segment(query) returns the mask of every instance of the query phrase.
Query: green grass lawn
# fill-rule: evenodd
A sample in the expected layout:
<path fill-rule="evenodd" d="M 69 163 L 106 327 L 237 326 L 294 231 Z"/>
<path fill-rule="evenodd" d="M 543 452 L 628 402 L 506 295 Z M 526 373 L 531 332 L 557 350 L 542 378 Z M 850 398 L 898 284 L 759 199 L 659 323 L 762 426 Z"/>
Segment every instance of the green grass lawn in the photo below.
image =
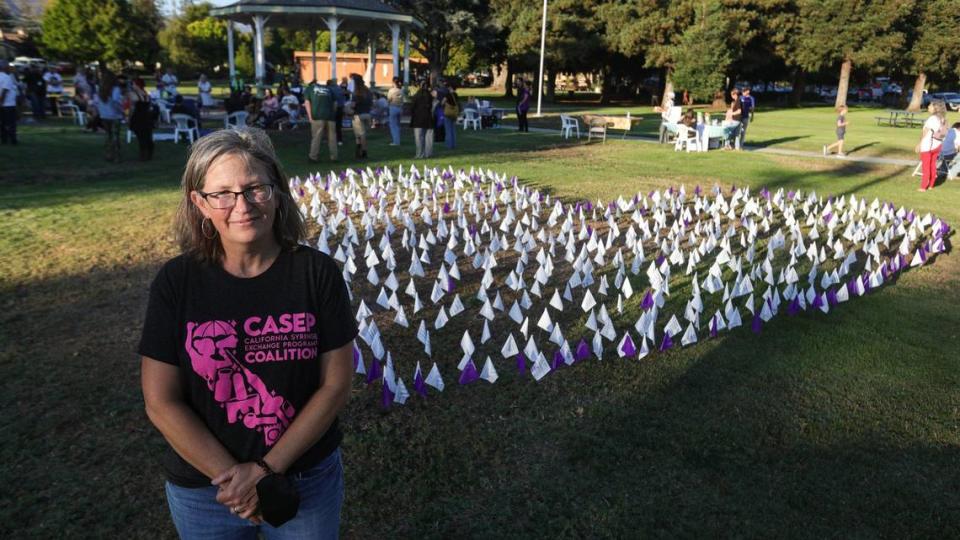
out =
<path fill-rule="evenodd" d="M 648 361 L 590 361 L 535 382 L 517 379 L 511 366 L 498 362 L 501 380 L 460 389 L 449 377 L 444 394 L 381 413 L 378 394 L 357 379 L 352 400 L 343 416 L 346 493 L 342 531 L 348 538 L 677 537 L 953 537 L 960 526 L 960 338 L 960 263 L 948 252 L 930 265 L 904 273 L 896 282 L 825 314 L 776 317 L 758 337 L 745 328 L 686 349 L 655 355 Z M 156 161 L 140 164 L 133 144 L 119 166 L 102 161 L 102 137 L 84 134 L 63 121 L 21 127 L 21 147 L 0 149 L 0 371 L 0 407 L 5 411 L 0 458 L 0 537 L 173 537 L 156 457 L 164 444 L 144 415 L 136 353 L 149 281 L 165 259 L 175 254 L 169 230 L 187 147 L 158 142 Z M 508 174 L 565 199 L 604 199 L 670 185 L 751 185 L 878 198 L 960 223 L 960 182 L 949 182 L 928 193 L 918 193 L 909 168 L 752 153 L 679 154 L 659 145 L 617 140 L 587 145 L 550 135 L 506 131 L 458 132 L 459 148 L 451 152 L 440 146 L 428 165 L 479 166 Z M 819 149 L 815 136 L 829 136 L 832 112 L 824 108 L 759 113 L 750 138 L 776 140 L 775 148 Z M 304 130 L 273 134 L 280 156 L 291 176 L 332 168 L 306 162 L 308 134 Z M 369 166 L 412 164 L 413 144 L 406 130 L 402 147 L 388 147 L 383 129 L 372 135 Z M 914 142 L 898 143 L 915 130 L 876 128 L 877 143 L 858 151 L 907 155 Z M 354 166 L 352 143 L 346 141 L 335 169 Z M 449 343 L 435 335 L 434 352 L 456 347 L 459 335 L 451 329 Z M 858 131 L 872 111 L 854 111 L 850 142 Z"/>

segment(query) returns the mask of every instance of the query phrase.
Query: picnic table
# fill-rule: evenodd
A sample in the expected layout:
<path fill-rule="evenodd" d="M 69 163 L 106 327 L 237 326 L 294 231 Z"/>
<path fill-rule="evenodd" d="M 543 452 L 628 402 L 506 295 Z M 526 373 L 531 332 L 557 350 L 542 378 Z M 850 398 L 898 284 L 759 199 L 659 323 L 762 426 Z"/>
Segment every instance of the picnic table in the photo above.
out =
<path fill-rule="evenodd" d="M 623 130 L 623 138 L 625 138 L 627 133 L 631 130 L 633 124 L 643 121 L 642 117 L 631 116 L 628 112 L 625 116 L 613 115 L 595 115 L 589 114 L 583 116 L 584 123 L 590 128 L 603 128 L 605 134 L 605 129 L 618 129 Z"/>
<path fill-rule="evenodd" d="M 887 115 L 875 116 L 878 126 L 903 127 L 918 127 L 923 125 L 924 120 L 916 117 L 918 113 L 904 110 L 886 110 Z"/>

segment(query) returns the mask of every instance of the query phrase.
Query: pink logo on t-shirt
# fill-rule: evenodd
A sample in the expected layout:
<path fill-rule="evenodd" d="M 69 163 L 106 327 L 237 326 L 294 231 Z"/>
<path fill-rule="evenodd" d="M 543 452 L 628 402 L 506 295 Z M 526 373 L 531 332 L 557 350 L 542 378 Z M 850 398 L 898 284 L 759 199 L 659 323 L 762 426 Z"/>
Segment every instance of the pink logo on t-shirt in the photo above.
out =
<path fill-rule="evenodd" d="M 193 371 L 204 379 L 215 400 L 225 408 L 228 422 L 232 424 L 242 420 L 243 426 L 262 432 L 266 445 L 271 446 L 277 441 L 293 419 L 295 412 L 293 405 L 284 398 L 267 389 L 262 380 L 237 360 L 235 349 L 238 344 L 238 334 L 232 323 L 216 320 L 199 323 L 187 322 L 186 352 L 190 358 Z"/>

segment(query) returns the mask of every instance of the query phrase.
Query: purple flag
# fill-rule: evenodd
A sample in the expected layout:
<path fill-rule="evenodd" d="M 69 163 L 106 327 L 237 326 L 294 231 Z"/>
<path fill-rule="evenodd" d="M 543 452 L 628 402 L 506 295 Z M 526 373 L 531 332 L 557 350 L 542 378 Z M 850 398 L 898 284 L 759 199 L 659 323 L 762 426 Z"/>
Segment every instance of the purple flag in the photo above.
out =
<path fill-rule="evenodd" d="M 634 356 L 636 353 L 636 349 L 631 337 L 628 333 L 624 340 L 621 352 L 626 356 Z"/>
<path fill-rule="evenodd" d="M 523 353 L 521 351 L 516 357 L 516 364 L 518 371 L 519 375 L 522 376 L 526 374 L 527 368 L 527 361 Z"/>
<path fill-rule="evenodd" d="M 797 315 L 801 310 L 801 308 L 799 300 L 799 296 L 796 296 L 790 304 L 789 303 L 787 314 L 793 316 Z"/>
<path fill-rule="evenodd" d="M 354 371 L 356 371 L 359 365 L 361 359 L 361 355 L 359 350 L 355 345 L 353 348 L 353 363 Z"/>
<path fill-rule="evenodd" d="M 556 371 L 561 367 L 565 365 L 563 354 L 560 350 L 556 350 L 553 356 L 553 360 L 551 366 L 551 370 Z"/>
<path fill-rule="evenodd" d="M 718 335 L 717 314 L 711 319 L 710 328 L 710 336 L 714 338 L 716 338 Z"/>
<path fill-rule="evenodd" d="M 661 344 L 659 348 L 660 352 L 665 351 L 673 347 L 672 339 L 669 333 L 665 333 Z"/>
<path fill-rule="evenodd" d="M 395 397 L 393 392 L 389 389 L 389 385 L 384 381 L 382 386 L 381 407 L 385 410 L 389 409 Z"/>
<path fill-rule="evenodd" d="M 373 382 L 382 378 L 382 369 L 380 365 L 379 361 L 374 358 L 369 369 L 367 373 L 366 384 L 370 384 Z"/>
<path fill-rule="evenodd" d="M 836 306 L 839 302 L 837 298 L 835 290 L 831 289 L 832 290 L 828 290 L 827 295 L 828 304 L 832 307 Z"/>
<path fill-rule="evenodd" d="M 754 333 L 760 334 L 762 329 L 762 320 L 758 314 L 753 317 L 751 328 Z"/>
<path fill-rule="evenodd" d="M 445 202 L 443 208 L 443 213 L 450 213 L 451 209 L 449 202 Z"/>
<path fill-rule="evenodd" d="M 469 384 L 479 379 L 479 374 L 471 358 L 468 362 L 461 374 L 459 381 L 459 384 L 464 385 Z"/>
<path fill-rule="evenodd" d="M 815 297 L 812 303 L 812 308 L 817 309 L 821 307 L 822 307 L 823 303 L 822 298 L 820 295 L 815 295 Z"/>
<path fill-rule="evenodd" d="M 413 386 L 415 391 L 425 398 L 428 395 L 426 385 L 422 373 L 418 370 L 415 376 L 414 382 Z"/>
<path fill-rule="evenodd" d="M 653 307 L 654 301 L 652 295 L 652 291 L 648 290 L 645 295 L 642 301 L 641 306 L 642 310 L 648 310 Z"/>
<path fill-rule="evenodd" d="M 589 357 L 591 351 L 586 341 L 582 338 L 578 344 L 574 355 L 575 361 L 580 361 L 585 359 Z"/>

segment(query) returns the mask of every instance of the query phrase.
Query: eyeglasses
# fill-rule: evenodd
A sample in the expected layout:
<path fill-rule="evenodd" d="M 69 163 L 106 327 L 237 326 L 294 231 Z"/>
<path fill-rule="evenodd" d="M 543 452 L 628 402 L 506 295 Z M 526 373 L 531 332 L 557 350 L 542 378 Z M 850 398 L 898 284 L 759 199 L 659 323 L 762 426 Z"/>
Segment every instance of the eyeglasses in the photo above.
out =
<path fill-rule="evenodd" d="M 242 195 L 248 203 L 265 203 L 272 199 L 274 186 L 271 184 L 258 184 L 241 191 L 231 191 L 227 190 L 210 193 L 206 193 L 198 190 L 198 193 L 202 196 L 209 206 L 215 209 L 226 209 L 231 208 L 236 205 L 238 195 Z"/>

